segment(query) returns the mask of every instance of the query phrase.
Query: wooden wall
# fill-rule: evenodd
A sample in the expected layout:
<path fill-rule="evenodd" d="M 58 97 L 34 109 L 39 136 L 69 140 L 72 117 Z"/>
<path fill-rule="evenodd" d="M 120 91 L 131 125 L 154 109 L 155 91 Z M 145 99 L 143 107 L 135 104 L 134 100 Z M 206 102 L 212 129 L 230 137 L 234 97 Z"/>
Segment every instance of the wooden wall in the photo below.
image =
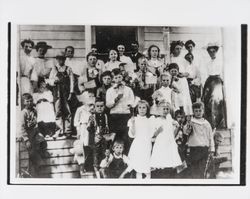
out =
<path fill-rule="evenodd" d="M 78 26 L 58 25 L 20 25 L 19 28 L 20 42 L 24 39 L 28 39 L 29 38 L 35 42 L 35 44 L 40 41 L 44 41 L 48 43 L 47 44 L 52 46 L 52 49 L 49 49 L 46 55 L 46 57 L 55 57 L 58 52 L 63 51 L 64 51 L 65 47 L 70 45 L 74 47 L 75 49 L 75 57 L 81 59 L 85 58 L 85 26 Z M 35 57 L 37 56 L 36 50 L 34 49 L 31 54 Z"/>

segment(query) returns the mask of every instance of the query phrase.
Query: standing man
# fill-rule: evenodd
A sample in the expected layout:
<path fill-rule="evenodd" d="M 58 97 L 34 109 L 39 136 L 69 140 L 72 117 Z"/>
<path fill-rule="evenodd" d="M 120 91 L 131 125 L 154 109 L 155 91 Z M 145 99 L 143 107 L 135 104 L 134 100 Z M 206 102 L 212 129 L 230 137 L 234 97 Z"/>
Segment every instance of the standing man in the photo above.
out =
<path fill-rule="evenodd" d="M 139 52 L 139 45 L 138 41 L 133 41 L 131 44 L 132 53 L 131 51 L 130 57 L 132 61 L 136 66 L 136 68 L 135 72 L 138 72 L 140 68 L 139 67 L 137 63 L 139 58 L 143 56 L 143 54 Z"/>

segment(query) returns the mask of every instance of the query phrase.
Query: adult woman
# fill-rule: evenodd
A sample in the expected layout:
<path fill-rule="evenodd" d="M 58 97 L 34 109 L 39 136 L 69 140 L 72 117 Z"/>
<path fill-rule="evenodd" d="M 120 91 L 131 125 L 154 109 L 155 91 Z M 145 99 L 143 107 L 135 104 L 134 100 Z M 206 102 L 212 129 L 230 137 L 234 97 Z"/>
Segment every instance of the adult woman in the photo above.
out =
<path fill-rule="evenodd" d="M 226 128 L 226 107 L 224 98 L 223 87 L 223 73 L 222 64 L 218 58 L 217 57 L 217 53 L 219 49 L 219 45 L 215 43 L 209 43 L 207 47 L 207 51 L 210 57 L 210 59 L 206 66 L 206 72 L 207 76 L 204 87 L 203 92 L 202 100 L 204 101 L 205 107 L 205 116 L 204 116 L 210 123 L 213 129 L 214 128 Z"/>
<path fill-rule="evenodd" d="M 37 91 L 37 83 L 39 78 L 48 79 L 50 73 L 52 68 L 54 67 L 54 63 L 53 60 L 44 57 L 46 56 L 47 50 L 52 48 L 52 46 L 48 45 L 46 44 L 48 43 L 41 41 L 43 42 L 38 42 L 35 48 L 38 54 L 38 56 L 35 61 L 34 66 L 34 68 L 31 75 L 31 80 L 33 84 L 33 87 L 34 91 Z"/>
<path fill-rule="evenodd" d="M 170 52 L 171 56 L 170 57 L 170 62 L 172 63 L 176 63 L 179 67 L 180 76 L 185 77 L 189 76 L 188 75 L 185 70 L 185 60 L 181 55 L 182 48 L 184 44 L 183 43 L 182 41 L 173 41 L 170 46 Z"/>
<path fill-rule="evenodd" d="M 29 39 L 26 39 L 21 42 L 21 45 L 23 49 L 20 56 L 20 67 L 21 89 L 21 93 L 32 93 L 33 91 L 30 80 L 32 71 L 34 66 L 35 60 L 35 58 L 31 56 L 31 52 L 33 47 L 34 47 L 34 43 L 33 41 Z"/>

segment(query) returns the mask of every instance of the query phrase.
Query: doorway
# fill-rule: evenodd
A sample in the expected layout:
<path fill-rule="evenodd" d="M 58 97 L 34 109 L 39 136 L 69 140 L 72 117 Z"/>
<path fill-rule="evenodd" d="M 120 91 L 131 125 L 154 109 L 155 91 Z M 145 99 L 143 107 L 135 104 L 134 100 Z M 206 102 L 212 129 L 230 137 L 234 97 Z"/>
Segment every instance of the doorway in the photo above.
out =
<path fill-rule="evenodd" d="M 125 45 L 126 50 L 125 54 L 128 54 L 131 50 L 131 45 L 130 47 L 131 42 L 136 40 L 137 38 L 137 27 L 129 26 L 96 26 L 95 28 L 96 42 L 97 47 L 100 54 L 101 54 L 105 61 L 107 60 L 108 55 L 108 51 L 113 48 L 115 48 L 116 50 L 117 45 L 121 43 Z"/>

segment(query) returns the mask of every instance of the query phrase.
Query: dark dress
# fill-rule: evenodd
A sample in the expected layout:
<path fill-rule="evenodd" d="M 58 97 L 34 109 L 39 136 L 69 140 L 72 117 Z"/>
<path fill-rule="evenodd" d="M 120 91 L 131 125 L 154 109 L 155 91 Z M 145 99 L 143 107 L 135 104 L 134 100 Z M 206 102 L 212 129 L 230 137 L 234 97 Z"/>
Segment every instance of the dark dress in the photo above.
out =
<path fill-rule="evenodd" d="M 205 107 L 205 111 L 204 116 L 210 123 L 213 129 L 215 128 L 219 129 L 223 129 L 227 127 L 226 124 L 226 105 L 224 97 L 223 86 L 223 82 L 220 76 L 218 75 L 210 75 L 207 79 L 204 86 L 202 100 L 204 103 Z"/>

